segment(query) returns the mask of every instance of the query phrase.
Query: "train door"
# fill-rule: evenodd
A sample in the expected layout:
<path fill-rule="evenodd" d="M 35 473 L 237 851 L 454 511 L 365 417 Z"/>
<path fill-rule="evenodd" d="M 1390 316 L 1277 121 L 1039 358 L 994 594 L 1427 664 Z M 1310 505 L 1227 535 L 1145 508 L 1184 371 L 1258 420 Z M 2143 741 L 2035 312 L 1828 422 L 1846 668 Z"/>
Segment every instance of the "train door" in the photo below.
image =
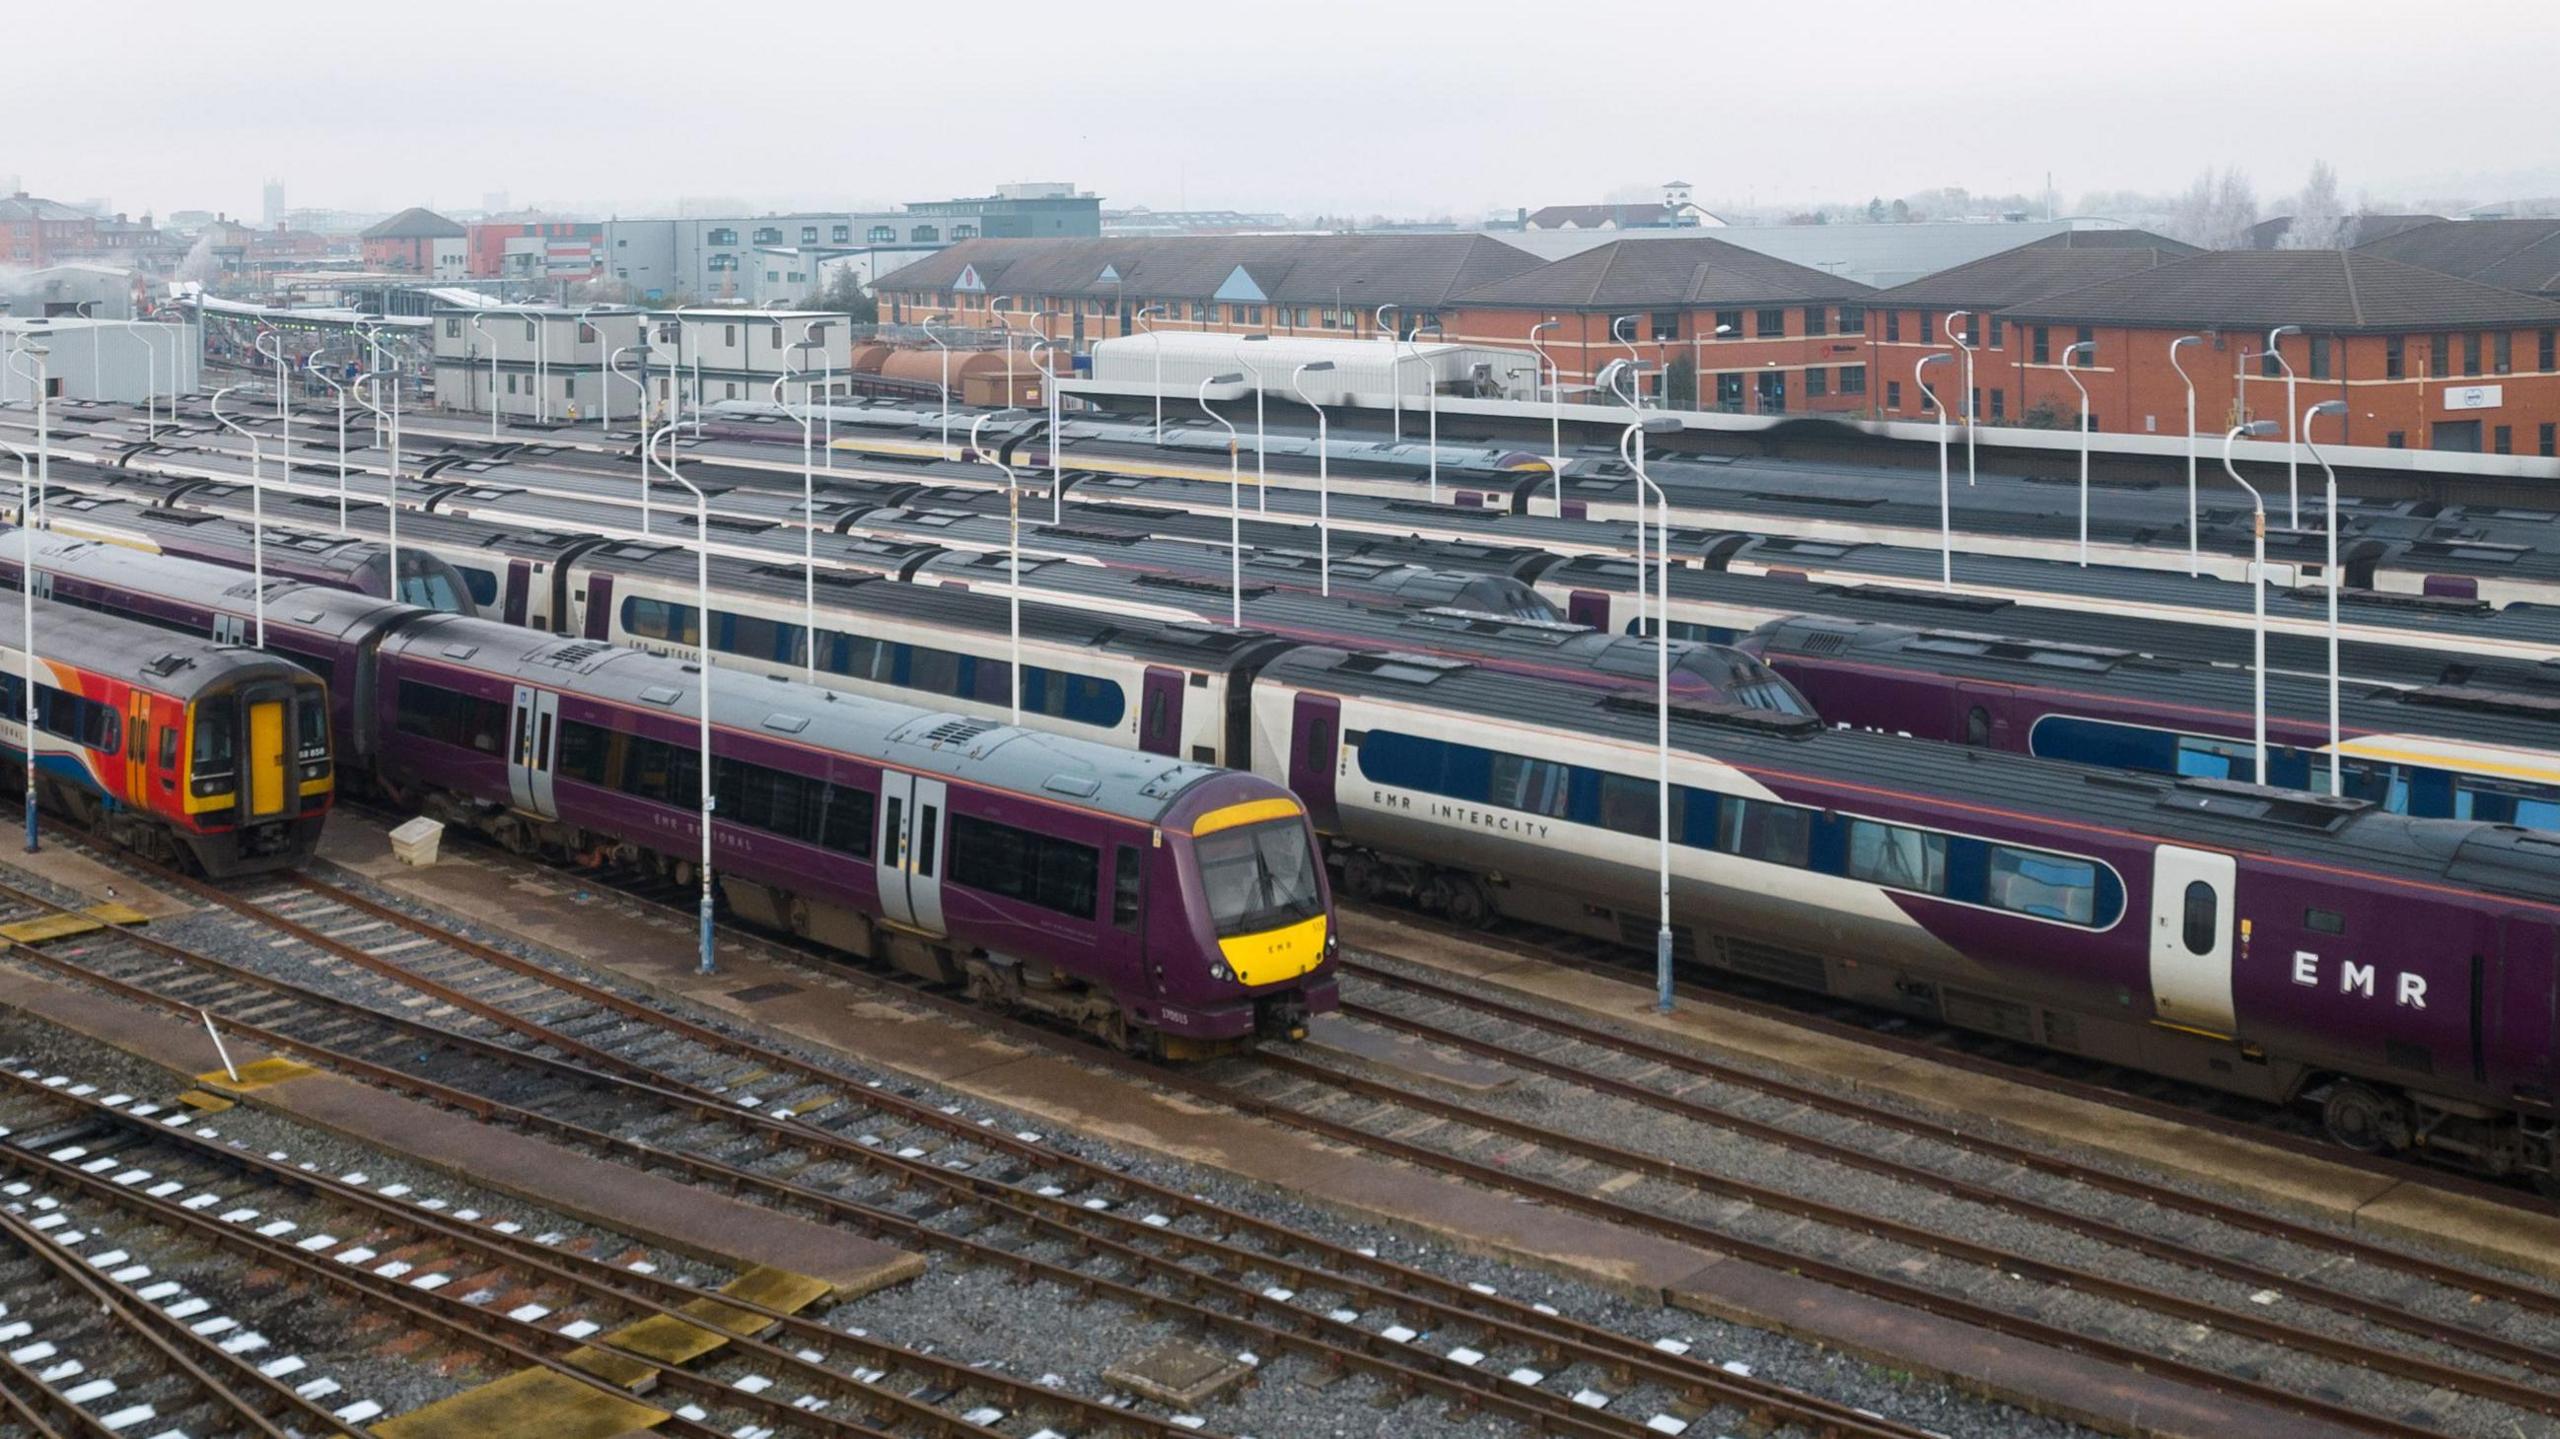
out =
<path fill-rule="evenodd" d="M 1170 756 L 1179 756 L 1185 678 L 1181 672 L 1151 665 L 1144 673 L 1139 737 L 1141 749 L 1145 752 Z"/>
<path fill-rule="evenodd" d="M 1328 696 L 1301 694 L 1294 697 L 1291 737 L 1287 768 L 1289 787 L 1306 806 L 1312 823 L 1322 832 L 1333 832 L 1339 827 L 1335 787 L 1339 738 L 1339 700 Z"/>
<path fill-rule="evenodd" d="M 151 800 L 149 767 L 154 741 L 151 719 L 152 706 L 150 694 L 137 689 L 128 692 L 126 714 L 124 718 L 122 744 L 124 761 L 126 802 L 137 809 L 148 809 Z"/>
<path fill-rule="evenodd" d="M 504 623 L 516 626 L 527 625 L 531 577 L 531 564 L 526 559 L 509 560 L 504 584 L 502 618 Z"/>
<path fill-rule="evenodd" d="M 2150 972 L 2157 1018 L 2172 1025 L 2228 1036 L 2235 1031 L 2232 986 L 2236 861 L 2232 856 L 2163 845 L 2156 850 L 2152 887 L 2154 912 Z"/>
<path fill-rule="evenodd" d="M 1576 589 L 1568 593 L 1568 617 L 1571 622 L 1606 632 L 1610 629 L 1610 596 L 1605 592 Z"/>
<path fill-rule="evenodd" d="M 590 574 L 586 590 L 583 638 L 600 641 L 608 639 L 614 584 L 612 575 L 601 572 Z M 560 618 L 560 625 L 565 631 L 569 618 L 565 613 Z"/>
<path fill-rule="evenodd" d="M 895 771 L 883 771 L 879 829 L 875 847 L 877 880 L 883 916 L 897 924 L 937 936 L 943 933 L 939 857 L 945 826 L 946 783 Z"/>
<path fill-rule="evenodd" d="M 547 818 L 557 817 L 553 785 L 557 722 L 558 694 L 529 686 L 517 686 L 514 691 L 508 764 L 511 799 L 516 808 Z"/>
<path fill-rule="evenodd" d="M 2497 981 L 2486 1001 L 2488 1009 L 2478 1033 L 2483 1078 L 2520 1097 L 2560 1098 L 2560 1039 L 2560 934 L 2547 922 L 2511 916 L 2504 921 Z"/>
<path fill-rule="evenodd" d="M 249 819 L 267 820 L 284 814 L 291 805 L 290 690 L 278 688 L 252 692 L 246 699 L 246 756 L 249 782 L 247 792 Z"/>

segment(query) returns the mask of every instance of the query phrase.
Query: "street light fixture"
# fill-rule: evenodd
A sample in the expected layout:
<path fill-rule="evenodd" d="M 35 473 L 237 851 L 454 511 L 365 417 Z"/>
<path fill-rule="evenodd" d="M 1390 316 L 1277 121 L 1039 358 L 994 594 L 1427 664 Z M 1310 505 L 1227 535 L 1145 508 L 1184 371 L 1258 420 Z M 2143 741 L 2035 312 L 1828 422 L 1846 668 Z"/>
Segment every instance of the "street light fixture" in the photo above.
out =
<path fill-rule="evenodd" d="M 1561 452 L 1561 427 L 1563 406 L 1560 369 L 1537 339 L 1539 332 L 1552 328 L 1560 328 L 1560 322 L 1552 316 L 1531 327 L 1527 340 L 1549 378 L 1549 394 L 1551 409 L 1551 445 L 1549 461 L 1550 471 L 1555 487 L 1558 516 L 1562 515 L 1562 473 L 1564 462 Z"/>
<path fill-rule="evenodd" d="M 38 675 L 33 623 L 37 588 L 34 558 L 33 473 L 29 452 L 5 440 L 0 440 L 0 446 L 18 461 L 21 505 L 17 514 L 21 545 L 22 583 L 22 732 L 25 740 L 24 791 L 25 851 L 32 854 L 39 851 L 39 835 L 35 749 L 35 708 Z M 33 352 L 40 370 L 48 349 L 40 345 L 21 345 L 19 353 Z"/>
<path fill-rule="evenodd" d="M 1436 400 L 1437 382 L 1430 365 L 1424 364 L 1428 417 L 1428 499 L 1437 504 L 1437 472 L 1438 462 Z M 1446 335 L 1438 318 L 1428 318 L 1414 325 L 1412 334 L 1404 338 L 1404 343 L 1417 362 L 1422 360 L 1418 340 L 1419 333 L 1427 327 Z"/>
<path fill-rule="evenodd" d="M 2190 578 L 2200 576 L 2200 543 L 2198 531 L 2198 438 L 2195 419 L 2196 403 L 2194 382 L 2180 363 L 2179 352 L 2185 345 L 2206 343 L 2204 335 L 2187 335 L 2171 341 L 2168 352 L 2170 362 L 2185 387 L 2188 495 L 2188 531 L 2190 555 Z"/>
<path fill-rule="evenodd" d="M 1150 336 L 1154 371 L 1153 383 L 1155 444 L 1160 447 L 1164 444 L 1163 385 L 1161 333 L 1148 323 L 1148 316 L 1167 313 L 1162 305 L 1143 306 L 1134 318 L 1139 329 Z"/>
<path fill-rule="evenodd" d="M 265 647 L 264 613 L 265 609 L 263 550 L 264 545 L 262 452 L 256 435 L 222 412 L 220 406 L 222 398 L 241 386 L 233 385 L 220 390 L 211 398 L 210 409 L 215 420 L 248 440 L 251 450 L 250 485 L 253 505 L 252 542 L 254 646 L 262 651 Z M 396 494 L 390 502 L 396 509 Z"/>
<path fill-rule="evenodd" d="M 2325 475 L 2326 556 L 2323 571 L 2326 592 L 2330 792 L 2333 797 L 2343 794 L 2341 739 L 2341 678 L 2339 602 L 2342 579 L 2338 568 L 2339 500 L 2334 469 L 2311 442 L 2311 420 L 2322 415 L 2344 417 L 2349 409 L 2344 401 L 2334 399 L 2313 404 L 2299 416 L 2299 434 L 2302 447 L 2309 450 Z"/>
<path fill-rule="evenodd" d="M 1224 415 L 1209 404 L 1208 392 L 1211 387 L 1238 384 L 1245 380 L 1242 371 L 1204 377 L 1198 389 L 1198 404 L 1204 415 L 1225 429 L 1229 437 L 1230 461 L 1231 624 L 1241 629 L 1240 448 L 1236 428 Z"/>
<path fill-rule="evenodd" d="M 2079 427 L 2081 440 L 2079 458 L 2079 517 L 2078 562 L 2080 567 L 2088 566 L 2091 438 L 2088 394 L 2072 365 L 2074 355 L 2083 352 L 2094 353 L 2094 341 L 2081 341 L 2065 348 L 2060 357 L 2061 370 L 2079 393 Z"/>
<path fill-rule="evenodd" d="M 1390 350 L 1392 432 L 1394 441 L 1400 445 L 1402 436 L 1401 357 L 1397 350 L 1401 329 L 1401 307 L 1393 304 L 1382 304 L 1376 307 L 1375 327 L 1379 337 L 1387 342 Z M 1390 327 L 1386 318 L 1387 312 L 1392 309 L 1399 310 L 1399 320 L 1396 326 Z"/>
<path fill-rule="evenodd" d="M 34 500 L 39 509 L 33 513 L 40 516 L 47 507 L 49 484 L 49 394 L 48 361 L 51 349 L 40 341 L 49 336 L 50 331 L 33 331 L 22 336 L 19 343 L 7 357 L 8 365 L 28 380 L 37 422 L 36 481 Z M 34 523 L 25 510 L 21 512 L 22 523 Z M 28 366 L 24 369 L 17 368 L 22 361 Z"/>
<path fill-rule="evenodd" d="M 1951 430 L 1948 409 L 1926 379 L 1926 371 L 1932 363 L 1955 363 L 1955 358 L 1942 350 L 1924 355 L 1914 368 L 1914 381 L 1938 415 L 1939 427 L 1941 521 L 1942 535 L 1942 588 L 1952 590 L 1952 549 L 1950 439 Z"/>
<path fill-rule="evenodd" d="M 1647 434 L 1676 432 L 1681 425 L 1668 417 L 1639 418 L 1624 429 L 1619 447 L 1638 484 L 1639 594 L 1642 587 L 1642 538 L 1644 490 L 1654 489 L 1657 557 L 1656 608 L 1652 636 L 1657 652 L 1657 744 L 1658 790 L 1657 833 L 1659 896 L 1659 922 L 1656 951 L 1657 1011 L 1668 1015 L 1673 1009 L 1672 961 L 1674 948 L 1671 918 L 1671 864 L 1669 823 L 1671 804 L 1669 714 L 1667 499 L 1651 480 L 1645 466 L 1644 438 Z"/>
<path fill-rule="evenodd" d="M 475 311 L 467 319 L 488 350 L 490 375 L 489 396 L 490 437 L 493 442 L 500 438 L 500 424 L 498 404 L 499 358 L 494 336 L 485 326 L 485 312 Z"/>
<path fill-rule="evenodd" d="M 2303 334 L 2299 325 L 2280 325 L 2269 330 L 2267 353 L 2284 369 L 2286 384 L 2286 416 L 2289 424 L 2298 425 L 2296 371 L 2282 351 L 2280 341 L 2285 336 Z M 2289 449 L 2288 460 L 2289 528 L 2299 529 L 2299 492 L 2298 473 L 2301 432 L 2297 429 L 2288 437 Z"/>
<path fill-rule="evenodd" d="M 1953 311 L 1946 315 L 1943 322 L 1948 340 L 1961 354 L 1963 362 L 1963 392 L 1968 461 L 1968 488 L 1977 485 L 1975 395 L 1978 389 L 1975 368 L 1975 346 L 1956 325 L 1956 316 L 1963 315 L 1969 323 L 1974 319 L 1974 311 Z M 2069 356 L 2066 350 L 2063 364 L 2068 368 Z"/>
<path fill-rule="evenodd" d="M 982 447 L 979 433 L 992 415 L 983 412 L 974 418 L 969 435 L 969 449 L 983 462 L 997 469 L 1004 478 L 1008 509 L 1009 545 L 1008 578 L 1008 669 L 1012 724 L 1019 726 L 1022 721 L 1021 596 L 1020 493 L 1013 469 L 998 455 Z"/>
<path fill-rule="evenodd" d="M 290 417 L 288 367 L 285 342 L 280 331 L 269 328 L 261 334 L 255 347 L 259 353 L 273 360 L 276 368 L 276 390 L 277 414 L 280 426 L 280 468 L 289 485 L 291 477 Z M 271 339 L 275 342 L 275 349 L 270 351 L 265 348 L 265 342 Z M 95 339 L 94 332 L 90 338 L 94 349 Z"/>
<path fill-rule="evenodd" d="M 1056 370 L 1043 357 L 1053 351 L 1053 342 L 1045 335 L 1034 341 L 1028 356 L 1044 378 L 1044 400 L 1048 413 L 1048 467 L 1053 503 L 1052 524 L 1063 522 L 1063 473 L 1061 465 L 1059 436 L 1061 400 Z"/>
<path fill-rule="evenodd" d="M 387 579 L 388 597 L 396 601 L 403 599 L 398 542 L 398 486 L 401 451 L 400 407 L 397 357 L 381 345 L 378 330 L 368 327 L 359 330 L 375 356 L 375 368 L 357 377 L 356 384 L 372 381 L 376 395 L 372 401 L 365 400 L 359 390 L 354 395 L 357 404 L 372 411 L 383 423 L 387 431 L 389 464 L 386 482 Z M 389 379 L 389 403 L 387 413 L 381 404 L 385 378 Z"/>
<path fill-rule="evenodd" d="M 1238 362 L 1251 372 L 1255 388 L 1257 456 L 1257 492 L 1258 510 L 1267 514 L 1268 504 L 1267 457 L 1265 415 L 1265 397 L 1266 389 L 1264 372 L 1252 357 L 1254 352 L 1241 345 L 1269 342 L 1272 337 L 1267 333 L 1243 336 L 1237 355 Z"/>
<path fill-rule="evenodd" d="M 323 383 L 333 390 L 337 402 L 336 439 L 338 462 L 338 527 L 341 534 L 351 536 L 348 521 L 348 476 L 349 468 L 345 432 L 347 393 L 346 387 L 327 373 L 326 367 L 319 362 L 327 347 L 328 340 L 324 339 L 305 360 L 305 367 Z"/>
<path fill-rule="evenodd" d="M 947 315 L 923 318 L 919 322 L 925 337 L 940 350 L 941 370 L 940 396 L 941 400 L 940 439 L 941 458 L 950 459 L 950 348 L 935 332 L 933 326 L 935 319 L 949 319 Z"/>
<path fill-rule="evenodd" d="M 1303 385 L 1303 377 L 1310 373 L 1325 373 L 1335 369 L 1334 362 L 1326 360 L 1301 363 L 1293 371 L 1291 385 L 1294 392 L 1314 413 L 1318 424 L 1318 466 L 1320 595 L 1329 596 L 1329 450 L 1327 421 L 1323 409 L 1307 393 Z"/>
<path fill-rule="evenodd" d="M 815 684 L 815 656 L 816 638 L 814 540 L 818 523 L 814 503 L 815 468 L 812 450 L 814 439 L 813 419 L 804 382 L 803 403 L 798 417 L 803 434 L 803 519 L 800 526 L 804 545 L 804 607 L 803 642 L 806 679 Z M 782 373 L 775 378 L 772 388 L 776 405 L 788 415 L 787 385 L 794 375 L 790 356 L 810 346 L 806 338 L 784 355 Z M 707 546 L 707 532 L 702 539 Z"/>
<path fill-rule="evenodd" d="M 711 711 L 714 664 L 712 659 L 708 572 L 710 554 L 707 495 L 676 470 L 674 447 L 670 441 L 664 466 L 671 480 L 690 492 L 696 500 L 697 601 L 695 635 L 698 645 L 699 704 L 698 767 L 700 778 L 700 873 L 698 974 L 716 974 L 713 922 L 714 903 L 713 826 L 716 807 Z M 642 456 L 644 465 L 650 460 L 657 438 L 671 438 L 678 425 L 672 414 L 654 437 L 644 437 Z"/>
<path fill-rule="evenodd" d="M 156 346 L 142 331 L 144 321 L 126 320 L 117 323 L 118 330 L 144 346 L 146 361 L 146 430 L 148 439 L 156 443 L 156 415 L 157 379 Z"/>
<path fill-rule="evenodd" d="M 638 343 L 643 351 L 636 367 L 637 374 L 625 376 L 635 388 L 635 412 L 639 417 L 644 447 L 650 436 L 645 378 L 647 362 L 645 353 L 646 323 L 644 319 Z M 651 508 L 648 458 L 644 448 L 641 458 L 640 497 L 641 530 L 644 536 L 648 534 Z M 634 349 L 634 345 L 616 346 L 606 360 L 604 385 L 608 394 L 611 381 L 619 371 L 618 361 L 620 356 Z"/>
<path fill-rule="evenodd" d="M 2279 428 L 2273 420 L 2244 421 L 2227 432 L 2222 459 L 2228 476 L 2251 496 L 2253 508 L 2253 556 L 2248 576 L 2253 598 L 2253 665 L 2254 779 L 2263 785 L 2267 778 L 2267 743 L 2265 553 L 2266 516 L 2263 498 L 2257 489 L 2239 475 L 2233 457 L 2234 444 L 2244 436 L 2255 438 L 2273 434 Z"/>

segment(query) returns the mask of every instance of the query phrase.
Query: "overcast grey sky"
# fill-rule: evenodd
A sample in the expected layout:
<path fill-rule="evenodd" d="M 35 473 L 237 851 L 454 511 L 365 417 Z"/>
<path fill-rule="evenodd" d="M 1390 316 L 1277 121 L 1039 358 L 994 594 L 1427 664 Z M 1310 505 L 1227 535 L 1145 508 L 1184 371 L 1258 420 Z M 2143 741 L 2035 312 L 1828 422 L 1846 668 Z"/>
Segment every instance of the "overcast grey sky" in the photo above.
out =
<path fill-rule="evenodd" d="M 644 211 L 686 196 L 729 196 L 763 205 L 931 199 L 1023 179 L 1069 179 L 1117 204 L 1422 214 L 1596 199 L 1628 185 L 1687 178 L 1703 198 L 1777 203 L 1961 185 L 1980 192 L 2127 188 L 2176 189 L 2206 165 L 2238 164 L 2272 201 L 2325 156 L 2351 199 L 2560 189 L 2549 96 L 2560 45 L 2560 7 L 2549 0 L 2477 0 L 2450 10 L 2368 0 L 2150 0 L 2137 6 L 2048 0 L 1835 0 L 1822 4 L 1652 0 L 1317 0 L 1251 5 L 1134 0 L 745 4 L 660 0 L 369 5 L 282 0 L 135 0 L 86 4 L 10 5 L 11 77 L 0 89 L 0 173 L 54 198 L 109 197 L 122 209 L 218 208 L 255 217 L 264 178 L 283 178 L 291 205 L 477 207 L 483 195 Z"/>

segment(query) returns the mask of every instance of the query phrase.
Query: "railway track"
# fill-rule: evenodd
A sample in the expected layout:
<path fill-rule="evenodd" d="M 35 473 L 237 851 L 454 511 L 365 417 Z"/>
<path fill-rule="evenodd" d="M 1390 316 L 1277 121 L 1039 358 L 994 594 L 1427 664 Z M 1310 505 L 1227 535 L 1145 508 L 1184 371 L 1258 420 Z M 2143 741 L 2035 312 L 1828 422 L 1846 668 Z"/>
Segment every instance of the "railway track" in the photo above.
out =
<path fill-rule="evenodd" d="M 20 951 L 25 960 L 179 1013 L 211 1012 L 229 1033 L 579 1148 L 857 1228 L 889 1242 L 1046 1281 L 1217 1334 L 1261 1355 L 1300 1355 L 1325 1372 L 1364 1375 L 1388 1394 L 1425 1396 L 1543 1433 L 1578 1436 L 1657 1434 L 1705 1417 L 1857 1438 L 1914 1439 L 1919 1430 L 1390 1261 L 1127 1175 L 949 1107 L 935 1106 L 585 983 L 315 878 L 298 877 L 240 894 L 189 885 L 244 925 L 275 932 L 275 967 L 326 976 L 326 990 L 119 930 L 75 958 Z M 1081 1427 L 1175 1426 L 1047 1393 L 1023 1394 L 1017 1380 L 999 1407 L 1080 1409 Z"/>
<path fill-rule="evenodd" d="M 1623 1164 L 1623 1174 L 1644 1175 L 1835 1226 L 1977 1267 L 1988 1275 L 2029 1273 L 2067 1296 L 2090 1296 L 2266 1347 L 2290 1367 L 2328 1367 L 2298 1389 L 2253 1378 L 2250 1356 L 2222 1365 L 2041 1321 L 1972 1299 L 1833 1266 L 1836 1283 L 2005 1334 L 2113 1360 L 2375 1434 L 2442 1434 L 2441 1416 L 2426 1407 L 2452 1399 L 2542 1425 L 2560 1412 L 2560 1359 L 2533 1327 L 2560 1316 L 2560 1299 L 2521 1283 L 2238 1209 L 2012 1147 L 1971 1138 L 1970 1154 L 2072 1183 L 2320 1255 L 2299 1270 L 2280 1270 L 2248 1257 L 2187 1250 L 2181 1242 L 1972 1183 L 1968 1186 L 1905 1167 L 1905 1178 L 1974 1203 L 2019 1214 L 2160 1265 L 2179 1265 L 2242 1292 L 2323 1310 L 2325 1326 L 2284 1324 L 2231 1303 L 2211 1303 L 1988 1247 L 1840 1211 L 1770 1188 L 1745 1188 L 1658 1158 L 1585 1146 L 1581 1160 Z M 1029 1035 L 1093 1063 L 1113 1063 L 1168 1087 L 1189 1088 L 1207 1101 L 1237 1101 L 1280 1122 L 1528 1196 L 1795 1270 L 1808 1270 L 1806 1256 L 1769 1246 L 1754 1255 L 1695 1223 L 1592 1199 L 1588 1175 L 1564 1186 L 1543 1186 L 1518 1174 L 1518 1165 L 1483 1165 L 1377 1132 L 1376 1124 L 1348 1124 L 1145 1065 L 1123 1065 L 1084 1046 L 961 1004 L 951 1005 L 963 1018 Z M 2411 1313 L 2413 1293 L 2368 1293 L 2318 1278 L 2322 1261 L 2435 1286 L 2459 1316 L 2485 1302 L 2523 1333 L 2506 1334 L 2473 1318 L 2430 1321 Z M 1527 1050 L 1410 1022 L 1387 1026 L 1533 1070 Z M 1369 1097 L 1411 1112 L 1417 1097 L 1438 1124 L 1472 1124 L 1485 1117 L 1477 1104 L 1451 1104 L 1383 1085 Z M 1638 1055 L 1644 1063 L 1705 1081 L 1739 1081 L 1663 1049 Z M 1658 1094 L 1637 1102 L 1730 1130 L 1739 1122 Z M 1842 1146 L 1799 1144 L 1834 1162 L 1875 1173 L 1890 1166 Z M 1819 1109 L 1865 1109 L 1796 1089 L 1776 1097 Z M 1922 1138 L 1925 1123 L 1868 1111 L 1864 1119 Z M 1574 1035 L 1548 1018 L 1538 1028 L 1570 1042 L 1595 1042 L 1598 1033 Z M 1555 1135 L 1512 1128 L 1503 1138 L 1541 1146 Z M 1353 1006 L 1363 1020 L 1383 1017 L 1377 1006 Z M 2359 1380 L 2381 1380 L 2381 1387 L 2353 1393 Z M 1325 1073 L 1324 1083 L 1339 1087 L 1347 1076 Z M 1275 1060 L 1272 1069 L 1303 1065 L 1303 1060 Z M 1630 1052 L 1617 1037 L 1607 1037 L 1610 1050 Z"/>

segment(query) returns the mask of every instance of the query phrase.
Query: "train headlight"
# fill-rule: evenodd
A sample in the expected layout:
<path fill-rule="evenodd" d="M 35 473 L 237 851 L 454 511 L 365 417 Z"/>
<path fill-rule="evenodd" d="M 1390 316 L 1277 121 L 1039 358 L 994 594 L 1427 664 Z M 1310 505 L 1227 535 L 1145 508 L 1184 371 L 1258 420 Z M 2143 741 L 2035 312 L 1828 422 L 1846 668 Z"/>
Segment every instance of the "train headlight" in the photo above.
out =
<path fill-rule="evenodd" d="M 1214 960 L 1211 965 L 1209 971 L 1212 978 L 1220 982 L 1233 982 L 1235 978 L 1234 971 L 1222 960 Z"/>

